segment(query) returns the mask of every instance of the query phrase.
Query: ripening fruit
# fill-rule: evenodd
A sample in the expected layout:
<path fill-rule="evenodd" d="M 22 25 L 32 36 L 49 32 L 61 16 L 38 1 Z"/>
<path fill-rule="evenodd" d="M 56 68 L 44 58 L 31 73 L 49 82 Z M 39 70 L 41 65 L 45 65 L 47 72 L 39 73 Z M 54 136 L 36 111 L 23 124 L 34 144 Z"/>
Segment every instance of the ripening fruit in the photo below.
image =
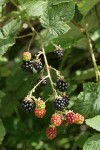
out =
<path fill-rule="evenodd" d="M 46 109 L 45 108 L 45 102 L 43 100 L 39 99 L 36 101 L 36 108 L 40 110 Z"/>
<path fill-rule="evenodd" d="M 54 127 L 48 127 L 46 130 L 46 136 L 49 137 L 47 138 L 51 140 L 55 138 L 57 134 L 56 128 Z"/>
<path fill-rule="evenodd" d="M 79 124 L 83 124 L 84 122 L 84 116 L 83 116 L 80 114 L 76 113 L 76 123 Z"/>
<path fill-rule="evenodd" d="M 31 57 L 31 53 L 27 51 L 28 52 L 23 52 L 23 60 L 28 61 L 30 61 L 32 56 Z"/>
<path fill-rule="evenodd" d="M 51 121 L 51 124 L 55 126 L 60 126 L 62 122 L 61 116 L 58 114 L 53 114 L 50 121 Z"/>
<path fill-rule="evenodd" d="M 38 110 L 40 109 L 36 108 L 34 110 L 35 115 L 39 118 L 43 118 L 46 112 L 46 109 Z"/>
<path fill-rule="evenodd" d="M 69 111 L 66 115 L 66 119 L 67 123 L 72 124 L 74 124 L 76 121 L 76 115 L 73 111 Z"/>

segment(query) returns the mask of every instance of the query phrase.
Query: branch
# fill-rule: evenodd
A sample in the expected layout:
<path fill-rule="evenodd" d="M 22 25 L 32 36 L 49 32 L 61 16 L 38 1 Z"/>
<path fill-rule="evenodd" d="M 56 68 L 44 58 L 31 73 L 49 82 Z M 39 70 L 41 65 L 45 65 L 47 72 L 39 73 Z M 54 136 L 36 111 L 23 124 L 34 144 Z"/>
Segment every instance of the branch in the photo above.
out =
<path fill-rule="evenodd" d="M 44 48 L 42 48 L 44 59 L 47 71 L 50 82 L 55 98 L 57 95 L 57 93 L 54 87 L 54 84 L 51 77 L 50 70 L 49 71 L 50 68 L 48 64 L 45 52 Z"/>
<path fill-rule="evenodd" d="M 95 56 L 93 52 L 93 48 L 90 36 L 88 30 L 88 23 L 86 23 L 85 26 L 85 31 L 88 43 L 90 53 L 92 60 L 93 64 L 96 77 L 96 81 L 98 82 L 100 78 L 100 72 L 96 63 L 96 61 Z"/>
<path fill-rule="evenodd" d="M 30 91 L 28 95 L 30 96 L 28 97 L 32 97 L 32 93 L 34 93 L 36 89 L 42 82 L 43 81 L 50 76 L 47 76 L 49 75 L 46 76 L 34 86 L 34 88 Z"/>

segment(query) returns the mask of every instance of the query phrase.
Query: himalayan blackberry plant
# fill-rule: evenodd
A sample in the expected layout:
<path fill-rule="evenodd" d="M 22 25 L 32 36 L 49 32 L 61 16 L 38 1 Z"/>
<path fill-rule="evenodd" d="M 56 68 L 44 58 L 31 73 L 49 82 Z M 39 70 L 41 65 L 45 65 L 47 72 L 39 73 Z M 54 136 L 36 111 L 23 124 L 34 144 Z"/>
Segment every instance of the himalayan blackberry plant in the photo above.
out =
<path fill-rule="evenodd" d="M 32 150 L 43 150 L 48 150 L 55 149 L 59 150 L 63 149 L 74 150 L 100 150 L 100 134 L 99 136 L 100 126 L 99 124 L 100 120 L 100 30 L 100 0 L 25 0 L 1 0 L 0 3 L 0 145 L 0 150 Z"/>

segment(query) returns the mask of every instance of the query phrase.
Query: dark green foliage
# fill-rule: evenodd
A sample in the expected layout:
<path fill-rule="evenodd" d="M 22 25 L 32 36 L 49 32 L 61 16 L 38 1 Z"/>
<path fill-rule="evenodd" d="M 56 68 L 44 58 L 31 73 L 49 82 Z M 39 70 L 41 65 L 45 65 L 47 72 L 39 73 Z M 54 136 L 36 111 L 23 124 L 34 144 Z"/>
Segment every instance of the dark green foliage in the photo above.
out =
<path fill-rule="evenodd" d="M 0 119 L 0 150 L 34 150 L 67 150 L 100 150 L 100 134 L 96 134 L 100 129 L 100 82 L 96 83 L 94 67 L 89 50 L 88 42 L 86 34 L 86 22 L 88 22 L 88 30 L 97 64 L 99 71 L 100 69 L 100 30 L 99 32 L 100 24 L 100 7 L 99 0 L 75 0 L 16 0 L 1 0 L 0 3 Z M 23 51 L 27 51 L 29 47 L 34 59 L 35 54 L 41 49 L 41 45 L 44 45 L 49 65 L 54 67 L 62 73 L 69 86 L 67 90 L 67 84 L 64 84 L 64 88 L 57 88 L 61 90 L 57 92 L 60 94 L 65 91 L 69 96 L 64 97 L 61 100 L 53 98 L 51 86 L 49 81 L 43 88 L 36 88 L 35 95 L 36 98 L 41 97 L 44 101 L 48 100 L 46 107 L 47 113 L 43 119 L 37 119 L 33 112 L 29 113 L 24 113 L 20 107 L 20 102 L 26 97 L 29 92 L 35 85 L 37 80 L 40 76 L 41 70 L 43 68 L 44 60 L 42 54 L 34 65 L 32 61 L 28 63 L 23 62 L 22 68 L 24 68 L 25 72 L 21 69 Z M 67 107 L 69 110 L 75 110 L 76 113 L 79 113 L 85 116 L 86 121 L 84 125 L 69 125 L 65 127 L 62 126 L 57 129 L 57 138 L 52 141 L 48 140 L 45 135 L 45 130 L 49 124 L 51 115 L 55 112 L 55 108 L 59 111 Z M 62 51 L 57 52 L 55 57 L 54 51 L 55 49 L 54 44 L 59 45 L 64 49 L 64 56 Z M 56 88 L 56 76 L 51 69 L 51 74 L 54 85 Z M 61 60 L 57 56 L 63 56 Z M 32 33 L 35 29 L 34 35 Z"/>

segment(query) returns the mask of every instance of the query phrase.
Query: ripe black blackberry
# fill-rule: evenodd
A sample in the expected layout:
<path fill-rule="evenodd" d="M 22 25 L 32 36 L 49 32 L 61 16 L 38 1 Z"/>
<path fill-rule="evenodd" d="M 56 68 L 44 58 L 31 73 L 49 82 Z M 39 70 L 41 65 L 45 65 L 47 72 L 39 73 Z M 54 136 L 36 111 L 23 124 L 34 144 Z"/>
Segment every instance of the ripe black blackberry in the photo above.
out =
<path fill-rule="evenodd" d="M 59 91 L 63 92 L 67 89 L 68 85 L 68 84 L 62 77 L 61 79 L 57 79 L 56 84 L 56 88 L 60 90 Z"/>
<path fill-rule="evenodd" d="M 26 112 L 32 112 L 35 106 L 35 101 L 29 98 L 25 98 L 21 103 L 21 105 L 22 109 Z"/>
<path fill-rule="evenodd" d="M 70 100 L 69 96 L 64 96 L 62 97 L 65 102 L 65 106 L 66 108 L 69 104 L 69 100 Z"/>
<path fill-rule="evenodd" d="M 33 60 L 32 59 L 29 61 L 23 61 L 23 64 L 21 66 L 22 70 L 28 72 L 32 73 L 33 71 Z"/>
<path fill-rule="evenodd" d="M 35 69 L 35 70 L 40 71 L 42 70 L 43 66 L 42 62 L 38 60 L 36 61 L 35 61 L 33 65 Z"/>
<path fill-rule="evenodd" d="M 59 48 L 54 51 L 54 52 L 58 58 L 62 58 L 64 54 L 64 50 L 60 48 Z"/>
<path fill-rule="evenodd" d="M 43 80 L 43 76 L 42 78 L 39 78 L 38 81 L 39 83 L 42 79 L 43 81 L 41 82 L 39 86 L 45 86 L 47 83 L 47 79 L 45 79 Z"/>
<path fill-rule="evenodd" d="M 61 111 L 64 109 L 65 109 L 65 108 L 67 105 L 67 99 L 63 97 L 60 97 L 56 98 L 54 102 L 54 106 L 56 110 Z"/>

